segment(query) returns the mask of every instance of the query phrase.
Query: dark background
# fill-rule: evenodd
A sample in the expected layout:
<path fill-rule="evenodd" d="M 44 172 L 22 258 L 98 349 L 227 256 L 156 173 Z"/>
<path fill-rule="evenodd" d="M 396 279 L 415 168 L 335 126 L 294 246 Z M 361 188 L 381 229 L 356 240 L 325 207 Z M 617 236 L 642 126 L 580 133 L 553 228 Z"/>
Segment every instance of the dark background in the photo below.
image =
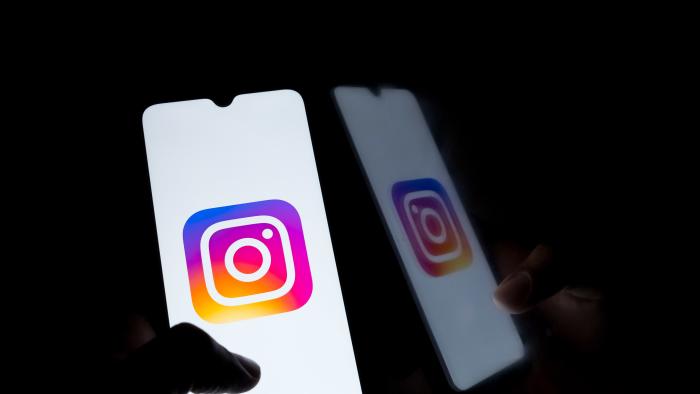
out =
<path fill-rule="evenodd" d="M 625 360 L 621 334 L 626 318 L 614 285 L 632 262 L 618 257 L 630 240 L 620 234 L 631 208 L 627 183 L 642 175 L 624 153 L 637 141 L 629 120 L 639 125 L 646 114 L 631 101 L 639 88 L 626 65 L 522 52 L 501 58 L 485 57 L 475 63 L 461 60 L 461 56 L 435 57 L 428 67 L 408 57 L 346 63 L 341 59 L 304 66 L 289 63 L 289 57 L 272 58 L 264 66 L 223 64 L 215 69 L 179 67 L 136 61 L 106 71 L 88 62 L 68 73 L 56 75 L 57 84 L 48 84 L 34 96 L 47 98 L 48 111 L 27 118 L 28 129 L 39 130 L 41 166 L 30 166 L 33 176 L 21 179 L 18 196 L 33 207 L 30 213 L 52 221 L 39 235 L 48 237 L 43 247 L 27 246 L 48 271 L 36 275 L 60 290 L 61 308 L 45 300 L 29 301 L 28 313 L 50 323 L 53 329 L 34 334 L 52 345 L 60 344 L 51 363 L 75 358 L 78 366 L 60 375 L 63 379 L 89 382 L 118 343 L 126 314 L 144 314 L 158 332 L 168 327 L 141 124 L 142 110 L 155 103 L 207 98 L 226 106 L 236 94 L 279 89 L 296 89 L 304 99 L 359 371 L 365 392 L 390 392 L 398 390 L 398 383 L 420 369 L 435 392 L 449 391 L 448 387 L 332 101 L 329 90 L 341 84 L 410 88 L 419 99 L 467 208 L 487 249 L 498 239 L 514 239 L 530 247 L 541 241 L 563 245 L 568 254 L 591 261 L 583 279 L 612 293 L 611 354 Z M 533 328 L 519 320 L 525 340 Z M 372 265 L 373 276 L 367 276 L 365 267 Z"/>

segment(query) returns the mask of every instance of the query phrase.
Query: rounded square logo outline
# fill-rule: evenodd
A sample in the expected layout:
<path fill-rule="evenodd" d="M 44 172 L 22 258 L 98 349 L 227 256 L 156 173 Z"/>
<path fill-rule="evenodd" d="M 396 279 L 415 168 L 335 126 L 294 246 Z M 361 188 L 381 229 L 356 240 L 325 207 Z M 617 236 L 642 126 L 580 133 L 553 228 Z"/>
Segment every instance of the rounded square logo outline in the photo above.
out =
<path fill-rule="evenodd" d="M 298 213 L 292 205 L 282 200 L 266 200 L 201 210 L 190 216 L 183 227 L 183 238 L 188 276 L 193 307 L 199 316 L 206 321 L 218 323 L 240 320 L 293 311 L 300 308 L 307 303 L 312 293 L 313 287 L 303 231 Z M 271 224 L 280 234 L 287 276 L 284 283 L 280 288 L 266 292 L 237 297 L 226 297 L 220 294 L 215 283 L 208 242 L 217 231 L 259 223 Z"/>
<path fill-rule="evenodd" d="M 399 216 L 404 231 L 407 236 L 417 260 L 425 272 L 432 276 L 442 276 L 468 267 L 472 261 L 472 254 L 470 246 L 460 221 L 443 186 L 436 180 L 432 178 L 422 178 L 396 182 L 392 187 L 392 197 L 395 208 Z M 447 253 L 435 256 L 430 253 L 425 246 L 422 237 L 418 234 L 418 230 L 412 216 L 409 212 L 409 202 L 421 197 L 431 197 L 437 200 L 444 210 L 450 225 L 455 234 L 457 245 L 453 250 Z"/>

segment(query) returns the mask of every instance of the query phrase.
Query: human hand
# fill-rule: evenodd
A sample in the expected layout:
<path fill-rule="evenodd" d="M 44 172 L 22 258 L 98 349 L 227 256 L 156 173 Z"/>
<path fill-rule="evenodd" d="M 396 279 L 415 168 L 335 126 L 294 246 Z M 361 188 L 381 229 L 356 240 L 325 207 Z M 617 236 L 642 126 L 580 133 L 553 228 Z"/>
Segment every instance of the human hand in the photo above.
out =
<path fill-rule="evenodd" d="M 199 328 L 189 323 L 183 323 L 176 325 L 160 336 L 153 338 L 153 332 L 149 324 L 141 317 L 132 317 L 129 321 L 125 353 L 119 356 L 110 375 L 114 385 L 108 388 L 108 392 L 151 393 L 240 393 L 250 390 L 257 384 L 260 378 L 260 368 L 254 361 L 230 352 Z"/>

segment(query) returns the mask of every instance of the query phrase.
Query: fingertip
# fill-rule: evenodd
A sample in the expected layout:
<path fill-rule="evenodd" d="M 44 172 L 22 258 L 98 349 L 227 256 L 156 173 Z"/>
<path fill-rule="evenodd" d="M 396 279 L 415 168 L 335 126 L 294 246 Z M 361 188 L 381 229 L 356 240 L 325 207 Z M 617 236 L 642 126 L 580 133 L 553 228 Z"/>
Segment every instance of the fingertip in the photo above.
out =
<path fill-rule="evenodd" d="M 530 305 L 529 301 L 532 293 L 532 279 L 530 275 L 527 271 L 521 271 L 511 274 L 502 281 L 493 294 L 493 302 L 500 308 L 512 314 L 517 314 L 522 313 L 530 309 Z"/>
<path fill-rule="evenodd" d="M 261 375 L 261 369 L 259 365 L 254 361 L 248 358 L 243 356 L 237 355 L 238 360 L 245 371 L 246 371 L 250 378 L 250 388 L 254 387 L 259 382 Z"/>

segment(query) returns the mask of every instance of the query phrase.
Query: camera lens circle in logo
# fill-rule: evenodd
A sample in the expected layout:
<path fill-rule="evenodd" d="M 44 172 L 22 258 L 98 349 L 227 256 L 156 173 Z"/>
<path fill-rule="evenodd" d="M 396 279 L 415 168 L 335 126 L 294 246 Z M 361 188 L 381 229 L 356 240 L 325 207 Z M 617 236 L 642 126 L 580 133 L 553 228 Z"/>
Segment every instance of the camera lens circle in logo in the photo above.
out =
<path fill-rule="evenodd" d="M 424 230 L 426 235 L 431 242 L 436 244 L 440 244 L 446 241 L 447 237 L 447 233 L 444 222 L 436 210 L 426 207 L 420 210 L 420 222 L 421 226 Z M 418 209 L 415 205 L 411 208 L 414 213 L 418 213 Z"/>
<path fill-rule="evenodd" d="M 242 282 L 251 282 L 259 280 L 269 271 L 271 264 L 271 255 L 269 250 L 265 244 L 259 240 L 254 238 L 243 238 L 237 240 L 230 245 L 225 253 L 224 260 L 225 267 L 230 275 Z M 245 247 L 253 247 L 261 254 L 262 261 L 258 269 L 253 272 L 247 273 L 241 271 L 236 265 L 234 261 L 234 256 L 240 249 Z M 262 231 L 263 238 L 270 239 L 273 235 L 271 229 L 266 229 Z"/>

